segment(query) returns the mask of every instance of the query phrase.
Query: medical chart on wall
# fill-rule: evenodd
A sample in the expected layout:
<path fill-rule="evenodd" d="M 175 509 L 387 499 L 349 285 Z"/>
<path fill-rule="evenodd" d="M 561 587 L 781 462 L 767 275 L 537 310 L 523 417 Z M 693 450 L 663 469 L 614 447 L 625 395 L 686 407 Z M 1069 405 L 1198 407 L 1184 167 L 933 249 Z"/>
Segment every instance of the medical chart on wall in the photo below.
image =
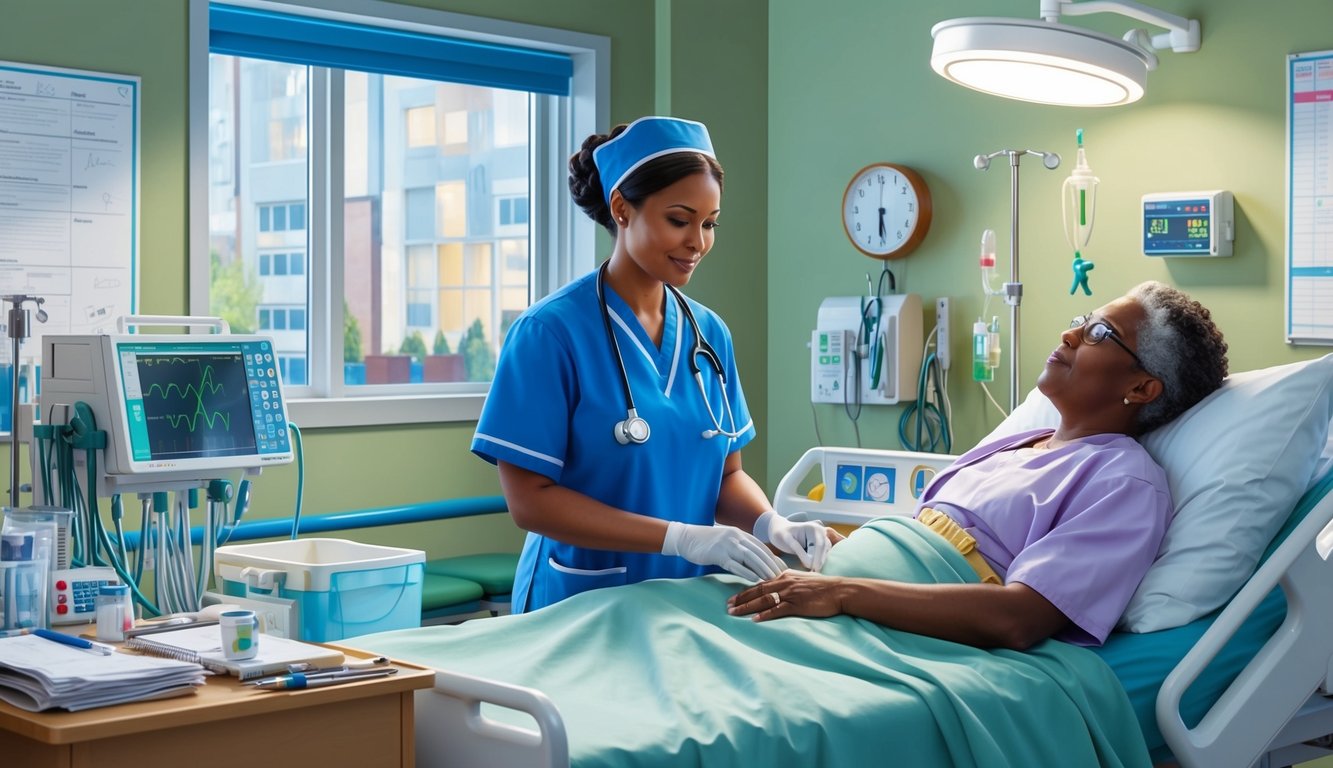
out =
<path fill-rule="evenodd" d="M 1298 344 L 1333 344 L 1333 51 L 1289 55 L 1288 60 L 1288 142 L 1288 198 L 1286 291 L 1287 341 Z"/>
<path fill-rule="evenodd" d="M 0 295 L 28 294 L 43 298 L 47 321 L 41 324 L 31 310 L 30 334 L 19 352 L 24 361 L 39 361 L 43 333 L 112 333 L 118 316 L 134 313 L 137 302 L 139 215 L 139 78 L 0 61 Z M 12 346 L 7 334 L 0 334 L 0 364 L 8 364 Z M 11 303 L 0 304 L 0 328 L 4 328 Z"/>

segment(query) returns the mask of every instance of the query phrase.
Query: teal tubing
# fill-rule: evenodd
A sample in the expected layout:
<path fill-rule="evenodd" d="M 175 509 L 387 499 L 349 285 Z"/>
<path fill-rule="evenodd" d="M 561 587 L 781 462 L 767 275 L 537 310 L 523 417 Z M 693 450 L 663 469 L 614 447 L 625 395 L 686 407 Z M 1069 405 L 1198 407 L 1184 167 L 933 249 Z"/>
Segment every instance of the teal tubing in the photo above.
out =
<path fill-rule="evenodd" d="M 928 385 L 937 395 L 941 402 L 945 400 L 941 369 L 936 354 L 930 353 L 923 362 L 918 381 L 917 400 L 906 407 L 899 420 L 899 439 L 905 450 L 948 453 L 953 449 L 947 416 L 933 403 L 927 402 Z M 915 426 L 915 436 L 909 435 L 911 426 Z"/>
<path fill-rule="evenodd" d="M 303 446 L 300 431 L 296 424 L 288 422 L 288 428 L 291 433 L 297 467 L 297 483 L 295 501 L 295 511 L 290 532 L 290 539 L 295 540 L 298 536 L 303 506 L 304 466 Z"/>
<path fill-rule="evenodd" d="M 456 499 L 445 499 L 409 505 L 339 512 L 301 518 L 300 533 L 307 534 L 458 518 L 508 512 L 503 496 L 487 496 Z M 233 542 L 272 538 L 288 538 L 293 528 L 294 517 L 250 521 L 229 529 L 228 541 Z M 125 547 L 132 551 L 139 548 L 140 532 L 130 531 L 125 534 Z M 204 526 L 192 526 L 191 541 L 197 544 L 203 541 Z"/>

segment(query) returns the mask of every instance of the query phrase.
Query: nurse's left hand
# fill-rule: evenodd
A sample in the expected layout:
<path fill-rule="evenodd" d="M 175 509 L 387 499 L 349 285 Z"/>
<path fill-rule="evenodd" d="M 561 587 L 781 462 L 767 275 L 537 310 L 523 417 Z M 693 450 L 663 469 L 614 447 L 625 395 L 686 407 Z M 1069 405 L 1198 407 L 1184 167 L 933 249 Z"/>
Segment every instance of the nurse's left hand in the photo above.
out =
<path fill-rule="evenodd" d="M 828 529 L 821 523 L 815 521 L 803 522 L 792 522 L 778 514 L 773 510 L 768 510 L 757 519 L 752 530 L 755 537 L 783 552 L 795 555 L 804 567 L 812 571 L 820 571 L 824 565 L 832 544 Z"/>

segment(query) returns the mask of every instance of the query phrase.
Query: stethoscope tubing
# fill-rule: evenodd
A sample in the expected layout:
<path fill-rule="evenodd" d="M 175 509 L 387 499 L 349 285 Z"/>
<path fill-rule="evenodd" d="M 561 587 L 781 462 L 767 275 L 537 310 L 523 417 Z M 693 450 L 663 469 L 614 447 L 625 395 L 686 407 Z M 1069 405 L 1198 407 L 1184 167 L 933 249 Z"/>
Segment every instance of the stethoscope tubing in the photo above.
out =
<path fill-rule="evenodd" d="M 606 335 L 609 340 L 617 367 L 620 373 L 620 377 L 627 407 L 631 412 L 636 410 L 621 351 L 615 337 L 610 318 L 610 314 L 604 292 L 604 279 L 609 261 L 603 263 L 599 270 L 596 282 L 596 290 L 598 298 L 600 311 L 604 324 Z"/>
<path fill-rule="evenodd" d="M 703 437 L 709 438 L 721 435 L 733 439 L 744 433 L 737 430 L 726 392 L 726 373 L 714 348 L 703 336 L 696 318 L 682 293 L 668 283 L 668 288 L 678 303 L 693 331 L 694 341 L 689 357 L 689 365 L 714 428 L 703 431 Z M 617 440 L 623 444 L 645 442 L 648 438 L 637 439 L 629 435 L 626 425 L 634 421 L 643 422 L 646 431 L 646 421 L 638 416 L 622 354 L 611 324 L 610 315 L 605 295 L 604 282 L 609 263 L 607 260 L 599 268 L 596 283 L 596 289 L 600 311 L 609 343 L 612 348 L 627 406 L 627 419 L 616 425 Z M 718 416 L 713 413 L 703 382 L 702 369 L 696 360 L 702 355 L 709 363 L 720 381 L 725 414 L 731 427 L 730 431 L 723 429 Z M 622 429 L 626 432 L 625 439 L 620 438 Z"/>

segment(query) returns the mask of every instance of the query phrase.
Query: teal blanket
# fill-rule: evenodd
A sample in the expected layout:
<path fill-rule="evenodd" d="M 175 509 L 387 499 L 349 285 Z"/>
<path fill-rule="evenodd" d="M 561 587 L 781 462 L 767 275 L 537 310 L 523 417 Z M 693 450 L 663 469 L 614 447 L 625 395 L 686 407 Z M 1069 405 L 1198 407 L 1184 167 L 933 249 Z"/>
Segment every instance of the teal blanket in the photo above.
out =
<path fill-rule="evenodd" d="M 406 661 L 535 688 L 550 696 L 565 720 L 573 766 L 746 766 L 767 765 L 870 766 L 1148 766 L 1148 753 L 1127 696 L 1109 667 L 1089 650 L 1049 640 L 1026 652 L 989 651 L 890 629 L 845 615 L 828 619 L 786 618 L 761 624 L 727 614 L 725 602 L 743 583 L 730 575 L 656 581 L 587 592 L 534 613 L 364 636 L 345 643 Z M 948 543 L 911 521 L 886 517 L 862 527 L 833 549 L 825 572 L 923 582 L 975 582 L 975 573 Z"/>

